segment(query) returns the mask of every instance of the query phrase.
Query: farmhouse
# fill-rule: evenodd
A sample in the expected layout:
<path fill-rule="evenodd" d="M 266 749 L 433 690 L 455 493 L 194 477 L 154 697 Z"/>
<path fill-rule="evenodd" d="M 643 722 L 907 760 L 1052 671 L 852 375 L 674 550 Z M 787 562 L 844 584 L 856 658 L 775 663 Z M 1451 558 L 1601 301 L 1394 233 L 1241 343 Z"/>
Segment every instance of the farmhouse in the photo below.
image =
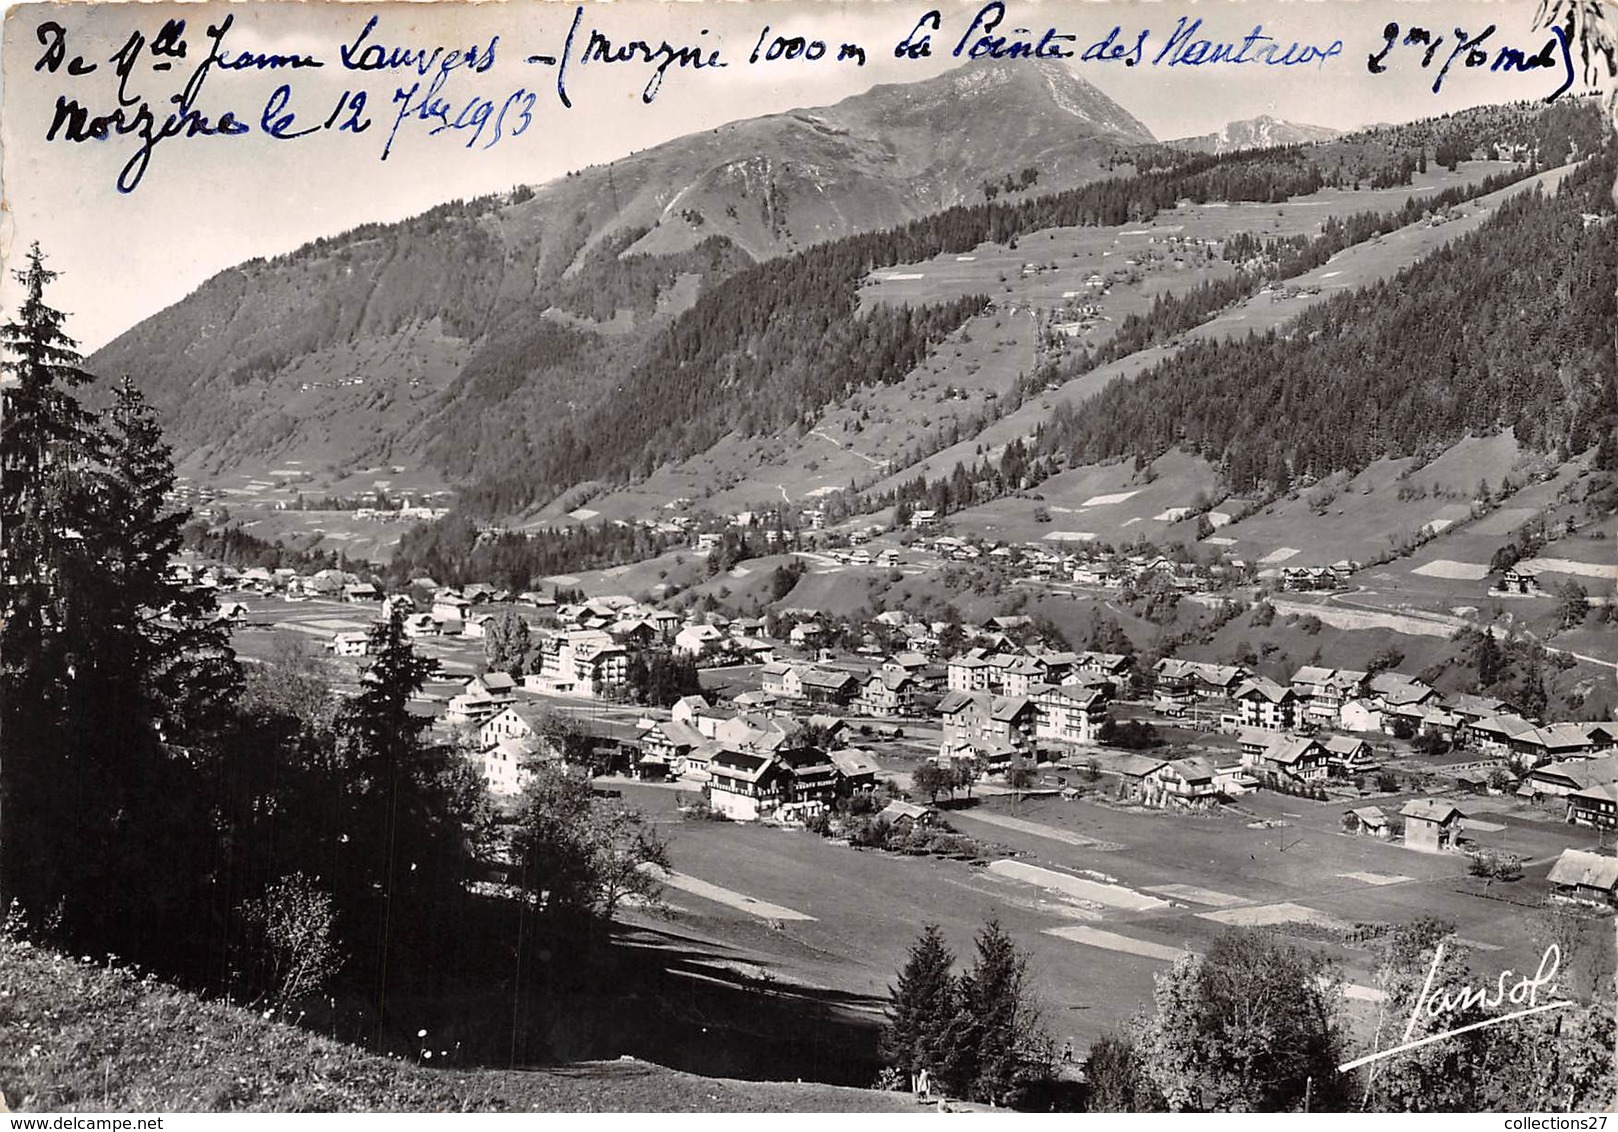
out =
<path fill-rule="evenodd" d="M 1533 794 L 1552 796 L 1566 796 L 1590 787 L 1610 785 L 1618 781 L 1618 756 L 1598 759 L 1583 759 L 1558 762 L 1536 768 L 1529 775 L 1527 785 Z"/>
<path fill-rule="evenodd" d="M 1391 836 L 1391 823 L 1382 809 L 1376 806 L 1366 806 L 1347 810 L 1344 814 L 1342 823 L 1344 831 L 1348 833 L 1386 839 Z"/>
<path fill-rule="evenodd" d="M 802 696 L 812 704 L 833 704 L 845 706 L 851 702 L 860 684 L 850 672 L 818 668 L 812 668 L 801 676 Z"/>
<path fill-rule="evenodd" d="M 1567 821 L 1571 824 L 1583 825 L 1601 829 L 1618 829 L 1618 786 L 1610 783 L 1592 785 L 1566 795 L 1567 805 Z"/>
<path fill-rule="evenodd" d="M 1404 819 L 1404 842 L 1408 847 L 1429 852 L 1438 852 L 1452 847 L 1459 832 L 1465 814 L 1451 803 L 1432 799 L 1411 800 L 1402 808 L 1400 816 Z"/>
<path fill-rule="evenodd" d="M 1169 765 L 1167 761 L 1156 757 L 1136 754 L 1125 754 L 1113 759 L 1107 770 L 1118 779 L 1120 796 L 1136 800 L 1146 799 L 1163 790 L 1162 771 Z"/>
<path fill-rule="evenodd" d="M 1549 873 L 1547 879 L 1552 888 L 1552 898 L 1569 902 L 1601 906 L 1618 904 L 1618 859 L 1587 851 L 1566 848 Z"/>

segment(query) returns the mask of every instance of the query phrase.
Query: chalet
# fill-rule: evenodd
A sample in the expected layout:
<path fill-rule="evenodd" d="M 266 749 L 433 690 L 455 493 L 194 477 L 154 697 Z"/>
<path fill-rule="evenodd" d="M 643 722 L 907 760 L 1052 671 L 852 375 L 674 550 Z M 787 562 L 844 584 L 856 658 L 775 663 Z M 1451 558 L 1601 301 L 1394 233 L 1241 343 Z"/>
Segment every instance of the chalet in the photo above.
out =
<path fill-rule="evenodd" d="M 1557 762 L 1535 768 L 1530 773 L 1526 784 L 1532 794 L 1559 797 L 1564 797 L 1592 787 L 1606 786 L 1618 782 L 1618 756 L 1596 759 L 1582 759 Z"/>
<path fill-rule="evenodd" d="M 471 607 L 471 602 L 459 595 L 441 595 L 434 596 L 430 612 L 435 620 L 441 622 L 451 620 L 464 621 Z"/>
<path fill-rule="evenodd" d="M 1148 800 L 1163 791 L 1162 773 L 1169 765 L 1167 761 L 1153 756 L 1133 754 L 1126 754 L 1114 758 L 1107 770 L 1118 780 L 1120 796 L 1135 800 Z"/>
<path fill-rule="evenodd" d="M 693 782 L 706 783 L 711 779 L 711 760 L 720 752 L 725 749 L 724 745 L 716 740 L 707 740 L 692 747 L 675 765 L 675 773 L 681 777 Z"/>
<path fill-rule="evenodd" d="M 1263 728 L 1251 727 L 1243 727 L 1237 732 L 1238 746 L 1244 764 L 1251 766 L 1257 763 L 1262 755 L 1277 739 L 1276 734 Z"/>
<path fill-rule="evenodd" d="M 710 778 L 708 790 L 712 809 L 734 820 L 745 821 L 756 820 L 775 809 L 783 800 L 788 776 L 781 762 L 773 756 L 740 751 L 722 747 L 711 755 L 707 768 Z"/>
<path fill-rule="evenodd" d="M 943 691 L 943 671 L 931 664 L 926 656 L 917 651 L 905 651 L 892 656 L 883 662 L 882 667 L 884 671 L 903 672 L 916 681 L 918 691 Z"/>
<path fill-rule="evenodd" d="M 1355 808 L 1345 811 L 1342 821 L 1344 831 L 1351 834 L 1369 836 L 1385 840 L 1391 836 L 1392 829 L 1391 822 L 1381 808 L 1373 805 Z"/>
<path fill-rule="evenodd" d="M 470 694 L 497 697 L 514 698 L 517 688 L 517 682 L 508 672 L 493 671 L 471 677 L 466 681 L 464 690 Z"/>
<path fill-rule="evenodd" d="M 833 704 L 845 706 L 850 703 L 859 687 L 859 682 L 853 674 L 845 671 L 824 669 L 816 667 L 806 672 L 801 677 L 802 696 L 812 704 Z"/>
<path fill-rule="evenodd" d="M 836 795 L 839 778 L 839 767 L 824 751 L 811 747 L 794 747 L 780 752 L 777 757 L 785 773 L 784 801 L 796 811 L 796 817 L 828 806 Z"/>
<path fill-rule="evenodd" d="M 1127 654 L 1099 652 L 1082 652 L 1073 665 L 1073 670 L 1079 677 L 1096 677 L 1111 684 L 1114 695 L 1120 694 L 1129 682 L 1134 665 L 1134 658 Z"/>
<path fill-rule="evenodd" d="M 1466 815 L 1452 803 L 1428 798 L 1413 800 L 1405 804 L 1400 813 L 1404 821 L 1404 843 L 1407 847 L 1430 852 L 1438 852 L 1453 847 Z"/>
<path fill-rule="evenodd" d="M 246 624 L 249 614 L 249 608 L 242 602 L 225 602 L 218 606 L 216 616 L 217 620 L 231 626 L 238 626 Z"/>
<path fill-rule="evenodd" d="M 1159 772 L 1158 777 L 1167 796 L 1187 802 L 1198 803 L 1210 802 L 1218 797 L 1219 790 L 1215 768 L 1208 760 L 1198 757 L 1189 757 L 1169 762 Z"/>
<path fill-rule="evenodd" d="M 788 636 L 788 643 L 795 647 L 805 647 L 811 645 L 823 635 L 823 629 L 816 622 L 800 622 L 792 627 Z"/>
<path fill-rule="evenodd" d="M 1290 679 L 1290 688 L 1297 697 L 1302 710 L 1304 720 L 1317 726 L 1336 726 L 1344 703 L 1356 698 L 1362 693 L 1368 681 L 1368 673 L 1351 670 L 1339 670 L 1314 666 L 1303 666 Z"/>
<path fill-rule="evenodd" d="M 1526 568 L 1513 566 L 1505 571 L 1498 589 L 1499 593 L 1523 596 L 1532 596 L 1541 593 L 1536 572 Z"/>
<path fill-rule="evenodd" d="M 362 602 L 380 602 L 384 595 L 372 583 L 354 583 L 344 586 L 342 592 L 344 601 L 353 603 Z"/>
<path fill-rule="evenodd" d="M 662 610 L 656 610 L 645 615 L 644 619 L 656 629 L 663 640 L 670 640 L 677 633 L 681 623 L 678 615 L 670 611 Z"/>
<path fill-rule="evenodd" d="M 337 632 L 328 645 L 334 655 L 340 657 L 362 657 L 368 655 L 370 642 L 368 632 Z"/>
<path fill-rule="evenodd" d="M 672 651 L 690 657 L 701 656 L 717 647 L 725 635 L 717 628 L 711 625 L 690 625 L 678 631 L 673 638 Z"/>
<path fill-rule="evenodd" d="M 1234 693 L 1240 726 L 1276 731 L 1286 730 L 1294 726 L 1297 699 L 1292 691 L 1261 675 L 1245 680 Z"/>
<path fill-rule="evenodd" d="M 870 752 L 859 748 L 842 748 L 831 751 L 829 756 L 836 768 L 840 787 L 844 792 L 874 789 L 877 774 L 880 768 Z"/>
<path fill-rule="evenodd" d="M 641 729 L 639 741 L 643 761 L 649 759 L 661 760 L 667 767 L 670 773 L 679 774 L 684 768 L 687 757 L 691 751 L 705 741 L 704 736 L 688 724 L 672 720 L 654 722 Z"/>
<path fill-rule="evenodd" d="M 1492 717 L 1511 713 L 1513 709 L 1504 701 L 1496 698 L 1464 693 L 1444 696 L 1444 707 L 1459 718 L 1468 727 L 1482 720 Z"/>
<path fill-rule="evenodd" d="M 1040 684 L 1034 686 L 1030 697 L 1036 710 L 1034 735 L 1038 738 L 1063 742 L 1088 744 L 1096 742 L 1098 733 L 1108 718 L 1106 699 L 1099 692 L 1072 686 Z"/>
<path fill-rule="evenodd" d="M 629 647 L 646 648 L 661 638 L 660 632 L 649 622 L 639 618 L 618 620 L 610 625 L 607 630 L 612 637 Z"/>
<path fill-rule="evenodd" d="M 921 509 L 912 511 L 909 524 L 912 530 L 925 530 L 936 529 L 939 524 L 939 515 L 935 509 Z"/>
<path fill-rule="evenodd" d="M 412 613 L 403 618 L 403 630 L 406 636 L 410 638 L 436 636 L 440 635 L 440 623 L 428 613 Z"/>
<path fill-rule="evenodd" d="M 1368 741 L 1358 737 L 1342 735 L 1334 735 L 1327 738 L 1320 744 L 1325 753 L 1328 771 L 1335 771 L 1345 777 L 1352 777 L 1376 770 L 1378 765 L 1373 749 Z"/>
<path fill-rule="evenodd" d="M 919 692 L 916 680 L 905 672 L 884 670 L 870 674 L 860 689 L 857 704 L 858 710 L 874 716 L 906 716 L 916 714 L 916 698 Z"/>
<path fill-rule="evenodd" d="M 876 815 L 876 821 L 885 823 L 896 832 L 918 824 L 929 824 L 934 818 L 937 812 L 928 807 L 895 799 Z"/>
<path fill-rule="evenodd" d="M 1165 715 L 1178 716 L 1186 714 L 1194 709 L 1198 700 L 1193 673 L 1189 663 L 1169 656 L 1159 660 L 1154 667 L 1154 708 Z"/>
<path fill-rule="evenodd" d="M 1522 737 L 1534 731 L 1535 725 L 1521 716 L 1513 714 L 1504 714 L 1478 720 L 1469 725 L 1466 730 L 1469 743 L 1483 754 L 1499 757 L 1511 756 L 1521 744 Z"/>
<path fill-rule="evenodd" d="M 1618 905 L 1618 859 L 1597 853 L 1575 849 L 1565 849 L 1550 871 L 1546 879 L 1551 886 L 1553 899 L 1569 902 L 1599 906 Z"/>
<path fill-rule="evenodd" d="M 1566 795 L 1568 823 L 1602 829 L 1618 829 L 1618 784 L 1610 782 L 1585 787 Z"/>
<path fill-rule="evenodd" d="M 1327 775 L 1327 754 L 1323 747 L 1311 738 L 1290 736 L 1280 738 L 1262 752 L 1253 765 L 1261 771 L 1303 782 L 1324 779 Z"/>

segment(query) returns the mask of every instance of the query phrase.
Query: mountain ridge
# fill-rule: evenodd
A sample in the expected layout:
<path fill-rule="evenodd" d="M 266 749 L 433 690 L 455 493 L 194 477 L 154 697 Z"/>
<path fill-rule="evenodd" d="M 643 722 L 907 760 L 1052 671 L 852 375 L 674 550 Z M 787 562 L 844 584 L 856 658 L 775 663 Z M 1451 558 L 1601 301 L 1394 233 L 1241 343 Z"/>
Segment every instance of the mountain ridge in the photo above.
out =
<path fill-rule="evenodd" d="M 688 307 L 703 279 L 845 235 L 888 227 L 984 196 L 987 183 L 1032 171 L 1040 192 L 1093 179 L 1117 149 L 1153 141 L 1145 127 L 1069 69 L 1053 63 L 978 63 L 912 84 L 879 86 L 836 103 L 736 122 L 498 198 L 445 204 L 397 224 L 368 224 L 270 260 L 251 260 L 218 273 L 186 298 L 120 335 L 90 358 L 93 369 L 135 375 L 165 420 L 186 472 L 201 476 L 294 460 L 321 467 L 371 459 L 420 464 L 441 411 L 465 403 L 469 379 L 492 383 L 503 397 L 521 386 L 549 407 L 584 406 L 602 394 L 600 374 L 630 359 L 645 330 Z M 507 356 L 572 358 L 567 366 L 540 364 L 515 373 Z M 621 304 L 603 312 L 601 291 L 623 291 Z"/>

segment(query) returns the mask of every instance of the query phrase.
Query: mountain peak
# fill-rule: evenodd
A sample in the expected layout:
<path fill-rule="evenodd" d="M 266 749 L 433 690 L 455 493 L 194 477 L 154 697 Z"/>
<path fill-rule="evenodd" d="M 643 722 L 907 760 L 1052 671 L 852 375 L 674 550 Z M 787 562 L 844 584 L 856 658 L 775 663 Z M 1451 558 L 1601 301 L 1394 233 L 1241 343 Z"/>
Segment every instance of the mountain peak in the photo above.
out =
<path fill-rule="evenodd" d="M 1149 129 L 1061 60 L 983 59 L 966 63 L 932 78 L 910 83 L 882 85 L 838 103 L 838 110 L 869 106 L 884 115 L 897 114 L 907 118 L 948 113 L 969 122 L 976 108 L 981 114 L 1050 116 L 1055 120 L 1075 119 L 1085 125 L 1085 134 L 1104 135 L 1124 144 L 1150 144 L 1156 140 Z"/>

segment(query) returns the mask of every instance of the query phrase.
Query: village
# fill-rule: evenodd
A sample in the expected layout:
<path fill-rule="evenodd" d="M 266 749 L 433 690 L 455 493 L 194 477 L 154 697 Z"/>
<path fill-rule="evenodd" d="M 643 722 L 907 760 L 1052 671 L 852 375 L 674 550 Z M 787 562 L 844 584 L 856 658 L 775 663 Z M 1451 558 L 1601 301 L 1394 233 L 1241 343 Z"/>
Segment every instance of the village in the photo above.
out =
<path fill-rule="evenodd" d="M 800 827 L 881 786 L 886 822 L 930 822 L 960 796 L 1090 797 L 1144 809 L 1209 814 L 1259 793 L 1335 806 L 1337 832 L 1430 853 L 1467 853 L 1475 871 L 1519 875 L 1526 854 L 1502 845 L 1502 809 L 1567 830 L 1568 851 L 1549 877 L 1558 896 L 1596 906 L 1618 902 L 1618 866 L 1584 848 L 1618 826 L 1618 724 L 1602 721 L 1544 723 L 1498 698 L 1441 692 L 1412 675 L 1305 664 L 1282 683 L 1245 666 L 1163 656 L 1143 670 L 1132 653 L 1059 650 L 1040 643 L 1027 616 L 995 616 L 977 625 L 947 624 L 887 609 L 866 626 L 836 626 L 806 610 L 784 619 L 669 610 L 625 595 L 511 593 L 483 583 L 448 589 L 425 577 L 393 594 L 346 571 L 246 570 L 176 563 L 177 575 L 214 587 L 246 657 L 253 659 L 254 640 L 290 630 L 327 650 L 357 684 L 376 621 L 398 614 L 405 632 L 439 667 L 415 708 L 475 763 L 495 799 L 513 802 L 538 763 L 567 764 L 589 751 L 579 773 L 677 788 L 719 819 Z M 1225 578 L 1150 555 L 1095 558 L 1034 548 L 1032 565 L 1093 584 L 1134 585 L 1161 575 L 1192 589 Z M 664 707 L 634 703 L 628 687 L 631 664 L 650 655 L 677 658 L 697 669 L 703 686 Z M 518 627 L 529 648 L 506 669 L 490 667 L 486 640 Z M 1332 583 L 1328 568 L 1319 583 L 1268 574 L 1282 589 Z M 953 553 L 959 540 L 938 539 L 927 549 Z M 557 720 L 583 742 L 559 743 Z"/>

